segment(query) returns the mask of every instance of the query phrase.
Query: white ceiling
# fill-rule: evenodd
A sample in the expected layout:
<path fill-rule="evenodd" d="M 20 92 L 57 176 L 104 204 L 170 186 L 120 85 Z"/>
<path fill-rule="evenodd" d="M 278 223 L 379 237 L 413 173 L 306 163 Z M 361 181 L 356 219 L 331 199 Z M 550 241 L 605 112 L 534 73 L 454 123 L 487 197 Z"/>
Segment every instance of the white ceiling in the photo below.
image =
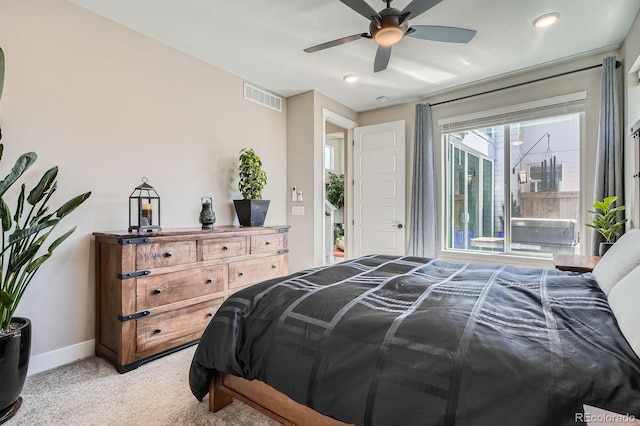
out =
<path fill-rule="evenodd" d="M 389 65 L 385 71 L 373 73 L 373 64 L 377 46 L 373 40 L 363 39 L 314 53 L 305 53 L 302 49 L 339 38 L 368 31 L 369 21 L 337 0 L 69 0 L 76 4 L 231 73 L 284 97 L 314 89 L 356 111 L 363 111 L 418 99 L 456 87 L 620 46 L 640 8 L 639 0 L 445 0 L 411 21 L 410 25 L 441 25 L 468 28 L 478 32 L 469 44 L 442 43 L 406 37 L 394 46 Z M 552 12 L 560 13 L 559 21 L 551 27 L 538 29 L 531 24 L 535 17 Z M 346 84 L 341 77 L 347 74 L 358 74 L 359 80 L 354 84 Z M 381 0 L 366 0 L 376 11 L 387 7 Z M 391 6 L 402 10 L 411 0 L 394 0 Z M 390 99 L 383 105 L 375 99 L 384 95 Z"/>

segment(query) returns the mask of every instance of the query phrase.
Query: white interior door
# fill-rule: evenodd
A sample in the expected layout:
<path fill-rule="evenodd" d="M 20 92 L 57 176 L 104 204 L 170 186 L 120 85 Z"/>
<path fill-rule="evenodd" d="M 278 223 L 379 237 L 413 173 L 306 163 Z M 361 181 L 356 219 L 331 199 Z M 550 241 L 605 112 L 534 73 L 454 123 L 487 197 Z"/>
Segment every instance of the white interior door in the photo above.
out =
<path fill-rule="evenodd" d="M 353 257 L 369 254 L 405 254 L 405 121 L 397 121 L 375 125 L 355 128 L 354 133 L 353 162 Z"/>

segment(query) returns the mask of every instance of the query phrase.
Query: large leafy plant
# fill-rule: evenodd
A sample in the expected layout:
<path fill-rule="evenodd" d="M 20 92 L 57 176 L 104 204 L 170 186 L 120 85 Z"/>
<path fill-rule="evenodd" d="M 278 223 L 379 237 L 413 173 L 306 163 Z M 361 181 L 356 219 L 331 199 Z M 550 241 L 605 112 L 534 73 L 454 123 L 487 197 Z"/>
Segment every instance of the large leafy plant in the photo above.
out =
<path fill-rule="evenodd" d="M 612 207 L 619 197 L 615 196 L 605 197 L 602 201 L 595 201 L 593 205 L 594 211 L 588 211 L 594 215 L 592 223 L 585 225 L 594 229 L 601 234 L 607 243 L 612 243 L 614 239 L 618 236 L 623 226 L 627 219 L 619 219 L 619 213 L 625 210 L 626 206 L 622 205 L 623 206 Z"/>
<path fill-rule="evenodd" d="M 244 148 L 240 151 L 239 162 L 239 181 L 238 188 L 244 200 L 245 199 L 262 199 L 262 191 L 267 182 L 267 177 L 266 173 L 262 168 L 262 162 L 259 156 L 251 149 Z"/>
<path fill-rule="evenodd" d="M 35 187 L 28 192 L 25 183 L 21 185 L 13 214 L 5 199 L 5 194 L 33 164 L 38 157 L 33 151 L 20 156 L 9 173 L 0 183 L 0 214 L 2 233 L 2 245 L 0 255 L 0 334 L 9 331 L 12 318 L 26 289 L 38 270 L 52 255 L 55 249 L 61 245 L 75 230 L 75 226 L 54 240 L 45 249 L 45 244 L 53 231 L 63 218 L 68 215 L 90 197 L 91 191 L 72 198 L 53 211 L 50 210 L 49 203 L 57 188 L 58 167 L 53 167 L 45 172 Z M 0 161 L 2 158 L 4 145 L 0 143 Z"/>
<path fill-rule="evenodd" d="M 329 177 L 326 183 L 326 195 L 327 199 L 331 204 L 337 208 L 342 208 L 344 205 L 344 174 L 336 174 L 329 171 Z"/>

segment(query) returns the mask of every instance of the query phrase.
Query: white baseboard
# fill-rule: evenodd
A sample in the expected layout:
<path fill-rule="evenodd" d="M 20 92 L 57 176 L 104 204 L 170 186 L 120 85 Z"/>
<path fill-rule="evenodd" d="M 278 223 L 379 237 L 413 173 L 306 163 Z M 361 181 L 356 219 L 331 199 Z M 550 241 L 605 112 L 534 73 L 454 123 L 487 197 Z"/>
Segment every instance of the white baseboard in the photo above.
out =
<path fill-rule="evenodd" d="M 52 351 L 33 356 L 30 359 L 27 375 L 28 376 L 63 365 L 68 364 L 77 360 L 94 355 L 95 347 L 95 339 L 93 339 Z"/>

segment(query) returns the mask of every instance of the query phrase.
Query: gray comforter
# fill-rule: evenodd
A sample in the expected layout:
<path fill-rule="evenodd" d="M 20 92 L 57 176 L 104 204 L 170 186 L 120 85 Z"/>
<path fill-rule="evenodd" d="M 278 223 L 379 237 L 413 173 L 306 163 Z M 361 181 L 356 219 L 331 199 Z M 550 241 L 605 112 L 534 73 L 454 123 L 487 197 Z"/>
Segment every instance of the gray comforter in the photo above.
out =
<path fill-rule="evenodd" d="M 329 267 L 303 271 L 280 279 L 267 281 L 234 294 L 221 307 L 204 334 L 193 359 L 189 375 L 192 392 L 199 400 L 205 396 L 214 370 L 252 379 L 259 379 L 301 403 L 344 422 L 365 425 L 555 425 L 582 424 L 583 403 L 640 417 L 640 362 L 621 333 L 605 297 L 591 274 L 580 275 L 556 270 L 518 268 L 498 265 L 462 264 L 422 258 L 377 255 L 359 258 Z"/>

